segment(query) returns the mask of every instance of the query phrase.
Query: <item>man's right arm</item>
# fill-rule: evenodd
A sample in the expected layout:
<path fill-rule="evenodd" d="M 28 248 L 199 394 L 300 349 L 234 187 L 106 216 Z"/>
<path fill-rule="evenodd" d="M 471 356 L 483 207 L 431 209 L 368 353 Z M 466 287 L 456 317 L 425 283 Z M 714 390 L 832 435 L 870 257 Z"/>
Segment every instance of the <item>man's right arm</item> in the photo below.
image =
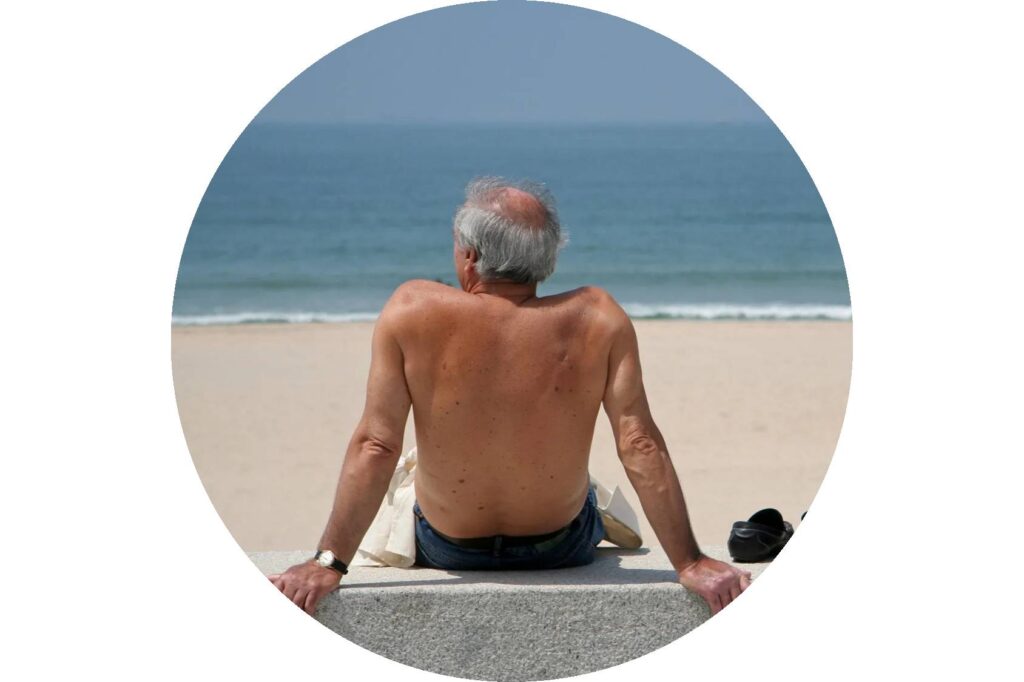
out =
<path fill-rule="evenodd" d="M 613 328 L 613 338 L 609 354 L 608 377 L 603 402 L 615 437 L 618 454 L 630 481 L 637 493 L 644 512 L 683 585 L 702 596 L 715 613 L 736 598 L 749 584 L 750 574 L 703 555 L 693 535 L 681 486 L 663 438 L 652 417 L 643 384 L 636 333 L 631 321 L 622 309 L 609 298 L 604 307 L 609 314 Z"/>

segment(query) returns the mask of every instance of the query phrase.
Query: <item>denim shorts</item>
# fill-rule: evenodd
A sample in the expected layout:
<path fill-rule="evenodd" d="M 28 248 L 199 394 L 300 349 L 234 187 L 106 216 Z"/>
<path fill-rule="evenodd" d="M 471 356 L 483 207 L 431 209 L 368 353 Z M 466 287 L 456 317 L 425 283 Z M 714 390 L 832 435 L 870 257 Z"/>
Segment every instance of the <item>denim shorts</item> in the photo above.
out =
<path fill-rule="evenodd" d="M 452 543 L 437 533 L 421 513 L 418 503 L 414 505 L 416 538 L 416 565 L 425 567 L 455 570 L 489 570 L 550 569 L 584 565 L 593 562 L 595 554 L 595 547 L 604 537 L 605 529 L 597 509 L 595 490 L 590 488 L 582 509 L 569 525 L 565 533 L 536 544 L 505 546 L 498 540 L 490 549 L 466 548 Z"/>

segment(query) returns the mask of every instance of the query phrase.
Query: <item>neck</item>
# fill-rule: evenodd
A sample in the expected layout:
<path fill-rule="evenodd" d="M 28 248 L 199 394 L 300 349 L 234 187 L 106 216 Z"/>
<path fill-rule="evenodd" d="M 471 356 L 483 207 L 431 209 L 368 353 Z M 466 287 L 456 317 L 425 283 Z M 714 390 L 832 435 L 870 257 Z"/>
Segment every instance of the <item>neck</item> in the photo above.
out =
<path fill-rule="evenodd" d="M 484 294 L 499 297 L 519 304 L 536 297 L 537 283 L 521 283 L 505 280 L 494 280 L 492 281 L 479 281 L 475 283 L 468 289 L 468 293 L 475 294 Z"/>

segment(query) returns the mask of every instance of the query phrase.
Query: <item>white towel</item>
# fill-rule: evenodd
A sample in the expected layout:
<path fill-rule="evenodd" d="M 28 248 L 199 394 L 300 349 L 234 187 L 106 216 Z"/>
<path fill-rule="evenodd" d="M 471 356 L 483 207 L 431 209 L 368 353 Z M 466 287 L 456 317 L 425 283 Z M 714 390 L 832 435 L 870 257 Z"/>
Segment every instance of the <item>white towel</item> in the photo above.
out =
<path fill-rule="evenodd" d="M 387 566 L 407 568 L 414 564 L 416 552 L 413 506 L 415 502 L 414 477 L 416 462 L 416 447 L 399 459 L 386 495 L 376 516 L 362 541 L 352 562 L 353 566 Z"/>
<path fill-rule="evenodd" d="M 416 463 L 416 447 L 399 459 L 386 495 L 376 516 L 362 541 L 352 562 L 352 566 L 384 566 L 407 568 L 414 564 L 416 551 L 413 507 L 415 502 L 414 480 Z M 592 477 L 589 482 L 596 489 L 597 505 L 606 529 L 605 539 L 620 546 L 634 548 L 641 546 L 642 542 L 636 514 L 617 486 L 611 492 Z"/>

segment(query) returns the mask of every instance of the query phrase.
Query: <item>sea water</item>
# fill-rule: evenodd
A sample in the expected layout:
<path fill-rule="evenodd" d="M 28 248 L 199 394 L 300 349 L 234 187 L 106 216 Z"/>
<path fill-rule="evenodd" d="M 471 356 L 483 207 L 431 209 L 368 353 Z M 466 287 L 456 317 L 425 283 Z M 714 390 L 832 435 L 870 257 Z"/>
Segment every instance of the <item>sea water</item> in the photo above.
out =
<path fill-rule="evenodd" d="M 554 194 L 570 242 L 560 254 L 555 274 L 539 288 L 541 295 L 592 284 L 609 290 L 633 317 L 719 319 L 850 319 L 849 295 L 842 257 L 827 211 L 803 164 L 780 132 L 771 124 L 707 124 L 650 126 L 326 125 L 253 123 L 245 130 L 219 167 L 197 211 L 182 256 L 173 307 L 174 324 L 371 320 L 401 282 L 419 277 L 454 284 L 451 222 L 467 181 L 479 175 L 496 175 L 544 182 Z"/>

